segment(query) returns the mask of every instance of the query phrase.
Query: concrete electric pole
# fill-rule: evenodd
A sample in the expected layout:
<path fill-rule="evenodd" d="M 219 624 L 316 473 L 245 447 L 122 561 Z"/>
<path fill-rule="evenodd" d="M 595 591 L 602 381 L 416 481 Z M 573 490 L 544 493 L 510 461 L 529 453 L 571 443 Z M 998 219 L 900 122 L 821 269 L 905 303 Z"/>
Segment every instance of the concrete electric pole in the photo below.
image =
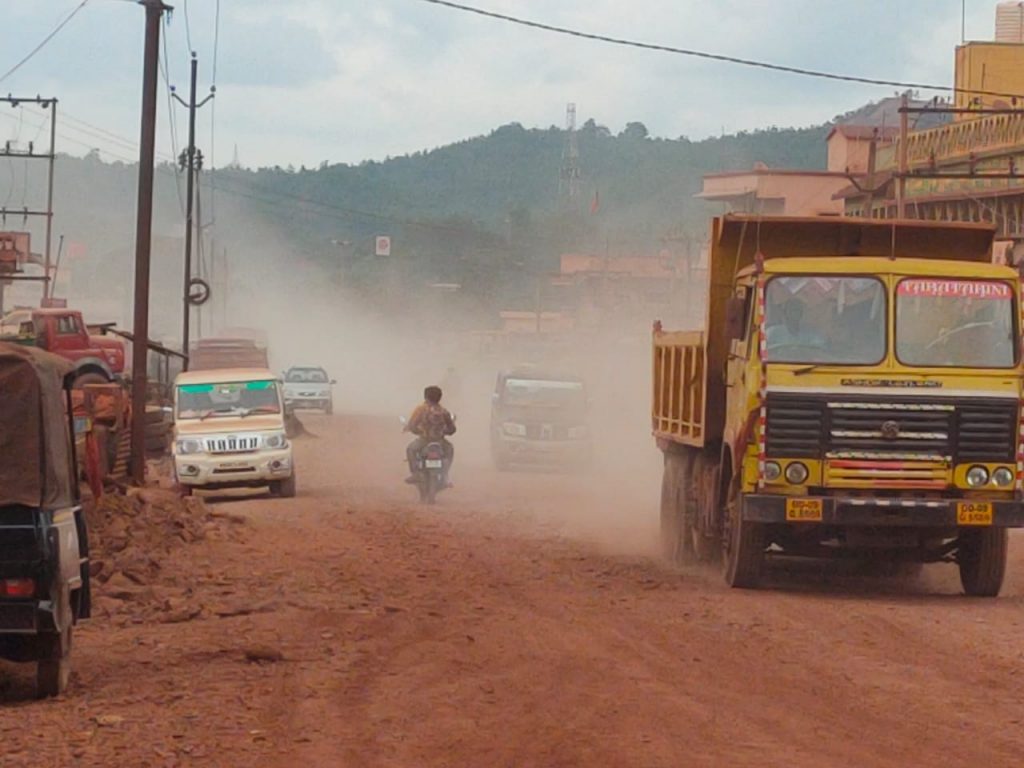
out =
<path fill-rule="evenodd" d="M 171 9 L 160 0 L 138 0 L 146 8 L 145 36 L 136 231 L 132 379 L 131 466 L 132 479 L 138 486 L 145 482 L 145 428 L 148 367 L 150 267 L 158 73 L 160 26 L 164 11 Z"/>

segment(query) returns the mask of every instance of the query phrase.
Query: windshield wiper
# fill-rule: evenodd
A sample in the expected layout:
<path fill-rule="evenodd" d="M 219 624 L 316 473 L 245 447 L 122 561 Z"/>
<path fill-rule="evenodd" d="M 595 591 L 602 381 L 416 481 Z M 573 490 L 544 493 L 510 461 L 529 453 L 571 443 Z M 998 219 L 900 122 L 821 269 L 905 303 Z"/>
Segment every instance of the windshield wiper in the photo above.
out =
<path fill-rule="evenodd" d="M 814 363 L 795 370 L 792 372 L 794 376 L 800 376 L 815 371 L 824 366 L 834 365 L 831 363 Z"/>
<path fill-rule="evenodd" d="M 207 418 L 216 414 L 229 414 L 233 412 L 238 409 L 231 407 L 233 408 L 228 408 L 212 409 L 205 411 L 200 415 L 199 420 L 201 421 L 207 419 Z"/>
<path fill-rule="evenodd" d="M 274 406 L 257 406 L 251 408 L 243 409 L 239 415 L 242 418 L 246 417 L 254 413 L 277 413 L 278 411 Z"/>

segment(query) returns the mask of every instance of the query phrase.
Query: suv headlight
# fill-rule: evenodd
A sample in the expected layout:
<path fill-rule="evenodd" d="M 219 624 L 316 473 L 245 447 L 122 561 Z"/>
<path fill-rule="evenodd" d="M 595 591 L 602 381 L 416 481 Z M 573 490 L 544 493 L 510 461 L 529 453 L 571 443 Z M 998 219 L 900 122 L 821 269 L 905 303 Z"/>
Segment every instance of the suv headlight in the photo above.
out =
<path fill-rule="evenodd" d="M 202 443 L 196 439 L 180 439 L 176 441 L 176 453 L 183 455 L 187 455 L 201 452 L 204 449 Z"/>
<path fill-rule="evenodd" d="M 264 447 L 271 449 L 278 449 L 286 447 L 287 443 L 287 438 L 284 432 L 268 434 L 264 439 Z"/>
<path fill-rule="evenodd" d="M 527 432 L 525 425 L 509 422 L 505 422 L 502 426 L 504 433 L 511 436 L 525 437 Z"/>

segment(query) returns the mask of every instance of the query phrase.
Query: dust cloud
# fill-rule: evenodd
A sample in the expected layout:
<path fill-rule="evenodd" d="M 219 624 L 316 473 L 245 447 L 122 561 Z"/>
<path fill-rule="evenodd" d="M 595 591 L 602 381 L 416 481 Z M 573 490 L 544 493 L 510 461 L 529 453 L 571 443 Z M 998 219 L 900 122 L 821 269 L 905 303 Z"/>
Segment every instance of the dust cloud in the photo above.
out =
<path fill-rule="evenodd" d="M 246 252 L 246 270 L 233 270 L 229 300 L 219 323 L 225 327 L 250 327 L 266 333 L 272 367 L 279 372 L 293 365 L 321 365 L 336 379 L 335 413 L 379 416 L 382 430 L 400 431 L 399 419 L 419 402 L 424 385 L 439 383 L 446 392 L 444 404 L 457 415 L 455 490 L 445 497 L 445 504 L 457 504 L 470 497 L 486 510 L 499 509 L 512 498 L 543 526 L 622 554 L 651 554 L 655 549 L 662 458 L 650 434 L 650 324 L 631 334 L 579 334 L 544 352 L 544 344 L 501 345 L 485 332 L 465 331 L 483 320 L 464 316 L 445 304 L 399 306 L 359 294 L 319 264 L 296 265 L 287 257 L 286 243 L 269 248 L 265 237 L 259 253 Z M 564 474 L 541 470 L 495 471 L 490 458 L 490 398 L 499 371 L 525 362 L 583 375 L 589 391 L 591 428 L 596 458 L 590 471 Z M 402 468 L 396 455 L 379 473 L 400 486 Z"/>

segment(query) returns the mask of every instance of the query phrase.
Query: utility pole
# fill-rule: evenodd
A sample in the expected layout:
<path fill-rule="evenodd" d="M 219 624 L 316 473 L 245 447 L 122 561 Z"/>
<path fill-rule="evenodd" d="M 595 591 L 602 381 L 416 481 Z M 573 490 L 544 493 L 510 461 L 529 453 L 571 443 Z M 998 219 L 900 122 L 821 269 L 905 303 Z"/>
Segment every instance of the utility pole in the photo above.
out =
<path fill-rule="evenodd" d="M 145 430 L 148 365 L 150 269 L 155 145 L 160 28 L 164 11 L 170 9 L 160 0 L 140 0 L 146 11 L 142 101 L 135 255 L 135 272 L 132 379 L 131 464 L 132 479 L 138 486 L 145 482 Z"/>
<path fill-rule="evenodd" d="M 189 125 L 188 146 L 185 151 L 184 164 L 187 172 L 186 189 L 186 220 L 184 266 L 182 352 L 185 356 L 183 369 L 187 371 L 189 349 L 192 269 L 191 262 L 194 198 L 195 163 L 196 156 L 195 137 L 196 111 L 208 102 L 214 95 L 212 91 L 203 101 L 197 103 L 196 96 L 198 65 L 196 53 L 192 51 L 191 58 L 190 87 L 189 102 L 185 101 L 174 92 L 174 98 L 189 110 Z"/>
<path fill-rule="evenodd" d="M 898 155 L 898 161 L 899 173 L 897 181 L 897 218 L 902 219 L 905 215 L 906 178 L 909 169 L 908 156 L 909 124 L 909 95 L 905 92 L 901 97 L 900 120 L 900 135 Z"/>

